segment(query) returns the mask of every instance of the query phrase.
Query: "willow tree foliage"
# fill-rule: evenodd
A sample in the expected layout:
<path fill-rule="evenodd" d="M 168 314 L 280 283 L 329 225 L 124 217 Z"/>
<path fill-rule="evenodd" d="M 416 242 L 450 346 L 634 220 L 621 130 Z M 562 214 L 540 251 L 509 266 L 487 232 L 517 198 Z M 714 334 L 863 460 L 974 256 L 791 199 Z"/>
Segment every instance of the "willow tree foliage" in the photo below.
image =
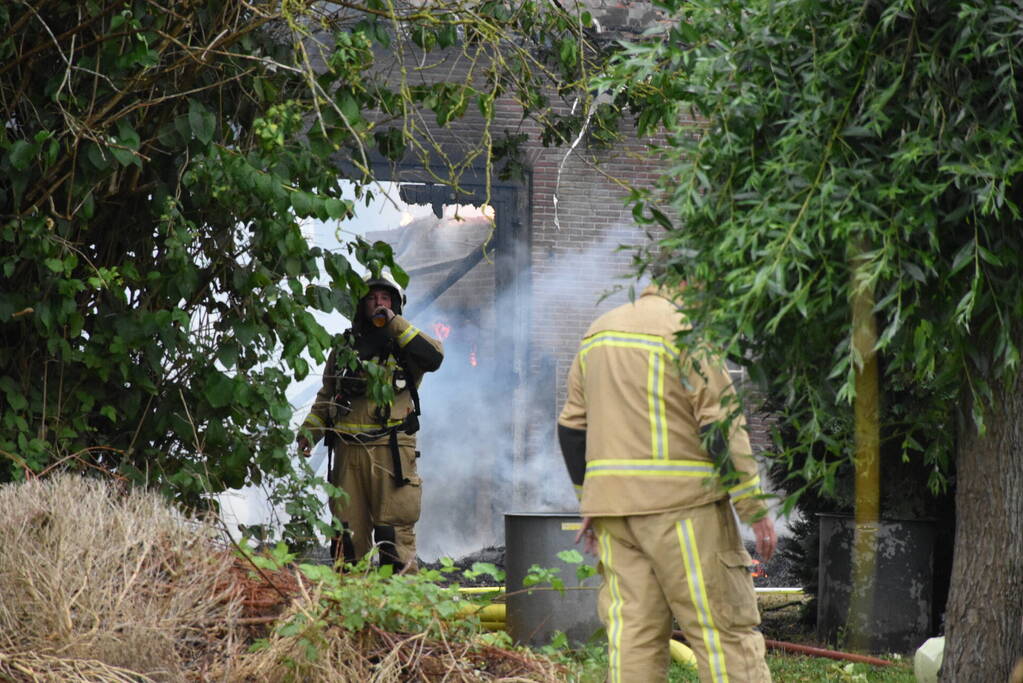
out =
<path fill-rule="evenodd" d="M 568 15 L 555 3 L 450 2 L 397 4 L 381 0 L 359 3 L 101 0 L 21 0 L 0 6 L 0 272 L 0 482 L 64 467 L 104 469 L 133 481 L 154 484 L 187 503 L 290 471 L 287 384 L 309 373 L 304 351 L 320 364 L 334 340 L 315 320 L 311 311 L 350 311 L 363 286 L 352 265 L 391 266 L 400 281 L 404 275 L 387 246 L 353 239 L 340 253 L 309 246 L 300 229 L 303 219 L 334 221 L 340 231 L 360 206 L 342 193 L 342 179 L 355 184 L 357 199 L 373 196 L 373 158 L 419 162 L 452 187 L 470 164 L 514 171 L 515 146 L 490 128 L 497 98 L 519 101 L 528 115 L 544 114 L 558 92 L 568 95 L 596 55 L 585 39 L 585 17 Z M 471 114 L 478 123 L 476 140 L 461 135 L 463 157 L 445 157 L 441 139 L 448 125 Z M 580 123 L 556 116 L 545 121 L 553 141 Z M 322 272 L 331 277 L 330 288 L 315 284 Z"/>
<path fill-rule="evenodd" d="M 799 434 L 797 449 L 811 454 L 797 475 L 827 485 L 838 464 L 851 456 L 854 443 L 851 414 L 865 353 L 854 343 L 853 303 L 869 296 L 879 364 L 882 423 L 906 458 L 922 458 L 931 465 L 933 486 L 943 486 L 954 458 L 958 517 L 953 583 L 948 615 L 944 680 L 1004 680 L 1015 656 L 1023 655 L 1023 461 L 1018 452 L 1023 413 L 1018 391 L 1023 306 L 1023 94 L 1023 20 L 1019 3 L 902 1 L 846 3 L 795 0 L 788 2 L 663 2 L 676 16 L 668 38 L 634 44 L 598 86 L 638 112 L 645 132 L 662 125 L 671 132 L 659 155 L 666 168 L 661 194 L 635 192 L 635 213 L 666 228 L 659 245 L 672 255 L 675 276 L 693 280 L 686 302 L 698 333 L 714 340 L 751 369 L 783 404 L 782 419 Z M 698 131 L 678 124 L 691 112 L 703 119 Z M 884 401 L 896 391 L 913 400 Z"/>

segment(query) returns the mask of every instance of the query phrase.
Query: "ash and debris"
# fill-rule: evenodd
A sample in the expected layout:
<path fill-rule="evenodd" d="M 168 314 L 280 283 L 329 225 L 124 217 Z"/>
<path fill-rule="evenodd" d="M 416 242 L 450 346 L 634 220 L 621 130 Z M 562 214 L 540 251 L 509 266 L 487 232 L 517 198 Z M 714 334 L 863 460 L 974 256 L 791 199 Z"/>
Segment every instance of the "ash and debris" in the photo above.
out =
<path fill-rule="evenodd" d="M 488 573 L 482 573 L 477 576 L 472 576 L 473 568 L 477 563 L 491 564 L 501 572 L 505 572 L 505 546 L 490 546 L 458 559 L 453 559 L 454 571 L 442 572 L 442 581 L 444 585 L 458 584 L 464 587 L 475 587 L 494 586 L 501 583 Z M 435 562 L 424 562 L 420 559 L 419 564 L 420 569 L 428 569 L 441 570 L 444 565 L 439 560 Z"/>
<path fill-rule="evenodd" d="M 784 552 L 789 545 L 797 542 L 787 537 L 780 537 L 777 550 L 769 562 L 763 563 L 758 559 L 753 541 L 746 542 L 746 549 L 754 559 L 753 579 L 755 587 L 800 587 L 799 573 L 788 552 Z M 473 567 L 478 563 L 490 564 L 503 572 L 505 568 L 505 546 L 489 546 L 458 559 L 452 559 L 454 571 L 442 572 L 442 585 L 457 584 L 468 587 L 494 586 L 500 583 L 486 572 L 473 577 Z M 331 559 L 327 548 L 314 548 L 303 555 L 301 561 L 322 564 L 331 564 Z M 426 562 L 421 559 L 417 562 L 421 569 L 441 570 L 444 566 L 441 561 Z"/>
<path fill-rule="evenodd" d="M 471 576 L 474 566 L 478 563 L 490 564 L 503 573 L 505 569 L 504 561 L 505 555 L 505 546 L 490 546 L 453 561 L 454 571 L 441 571 L 442 580 L 438 582 L 445 586 L 455 584 L 467 587 L 478 587 L 493 586 L 499 583 L 494 577 L 487 573 L 483 573 L 478 576 Z M 329 549 L 325 547 L 312 547 L 302 554 L 298 561 L 306 563 L 328 565 L 333 564 Z M 431 569 L 440 571 L 444 566 L 441 561 L 427 562 L 420 558 L 416 561 L 420 569 Z"/>
<path fill-rule="evenodd" d="M 789 545 L 797 542 L 788 537 L 780 537 L 775 552 L 770 561 L 763 563 L 755 551 L 755 544 L 751 541 L 746 543 L 746 549 L 755 560 L 753 575 L 755 587 L 801 587 L 797 569 L 789 555 L 785 550 Z"/>
<path fill-rule="evenodd" d="M 753 573 L 754 585 L 758 587 L 798 587 L 799 583 L 793 562 L 782 551 L 787 544 L 795 542 L 786 537 L 779 538 L 779 547 L 769 562 L 763 564 L 756 556 L 754 542 L 747 542 L 746 548 L 755 561 Z M 505 567 L 505 546 L 491 546 L 453 561 L 456 570 L 444 574 L 445 584 L 457 583 L 463 586 L 491 586 L 497 583 L 491 576 L 484 574 L 474 577 L 465 575 L 466 571 L 471 571 L 475 563 L 488 563 L 503 571 Z M 419 566 L 426 569 L 441 569 L 443 565 L 440 561 L 427 563 L 420 561 Z"/>

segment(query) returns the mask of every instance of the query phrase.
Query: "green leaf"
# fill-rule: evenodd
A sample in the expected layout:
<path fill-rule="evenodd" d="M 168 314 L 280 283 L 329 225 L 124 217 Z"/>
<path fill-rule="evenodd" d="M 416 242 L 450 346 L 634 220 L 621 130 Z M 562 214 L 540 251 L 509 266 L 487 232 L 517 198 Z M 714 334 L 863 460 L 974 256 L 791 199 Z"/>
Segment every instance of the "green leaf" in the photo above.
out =
<path fill-rule="evenodd" d="M 493 104 L 494 100 L 492 95 L 488 93 L 482 93 L 477 96 L 477 103 L 479 111 L 486 119 L 491 119 L 493 112 Z"/>
<path fill-rule="evenodd" d="M 110 152 L 119 163 L 123 166 L 127 166 L 133 164 L 141 168 L 141 159 L 133 152 L 138 149 L 140 144 L 140 139 L 138 133 L 123 119 L 118 122 L 118 133 L 113 145 L 109 147 Z"/>
<path fill-rule="evenodd" d="M 691 44 L 695 44 L 701 40 L 701 36 L 698 30 L 684 18 L 677 23 L 677 28 L 685 41 Z"/>
<path fill-rule="evenodd" d="M 123 166 L 127 166 L 133 163 L 136 159 L 135 155 L 130 152 L 130 151 L 113 146 L 110 146 L 109 150 L 114 159 Z"/>
<path fill-rule="evenodd" d="M 205 434 L 205 440 L 207 447 L 218 448 L 228 443 L 228 435 L 222 423 L 218 420 L 212 420 L 209 424 Z"/>
<path fill-rule="evenodd" d="M 441 27 L 437 33 L 437 37 L 438 45 L 442 48 L 447 48 L 456 44 L 458 39 L 457 27 L 453 24 L 449 23 Z"/>
<path fill-rule="evenodd" d="M 238 344 L 231 341 L 227 341 L 221 345 L 217 352 L 217 359 L 225 368 L 229 370 L 235 366 L 238 360 L 239 354 L 239 348 Z"/>
<path fill-rule="evenodd" d="M 346 91 L 339 91 L 337 103 L 341 113 L 348 125 L 353 125 L 361 119 L 361 111 L 357 102 L 350 92 Z"/>
<path fill-rule="evenodd" d="M 667 230 L 673 229 L 673 226 L 670 220 L 663 212 L 656 208 L 650 206 L 650 213 L 652 218 L 659 224 Z"/>
<path fill-rule="evenodd" d="M 982 260 L 994 266 L 999 267 L 1003 266 L 1003 262 L 995 253 L 984 247 L 980 246 L 978 250 Z"/>
<path fill-rule="evenodd" d="M 255 323 L 247 321 L 239 321 L 234 326 L 234 333 L 238 343 L 243 347 L 251 346 L 255 341 L 260 331 L 259 327 Z"/>
<path fill-rule="evenodd" d="M 387 27 L 382 21 L 375 21 L 371 26 L 371 35 L 382 47 L 387 48 L 390 46 L 391 41 L 391 37 Z"/>
<path fill-rule="evenodd" d="M 182 114 L 175 117 L 173 121 L 173 125 L 174 129 L 182 139 L 187 142 L 192 139 L 193 135 L 192 128 L 190 124 L 190 115 Z"/>
<path fill-rule="evenodd" d="M 235 383 L 233 379 L 226 376 L 219 372 L 214 371 L 209 378 L 205 387 L 202 393 L 205 399 L 209 402 L 210 406 L 216 409 L 222 408 L 230 405 L 234 398 L 235 390 Z"/>
<path fill-rule="evenodd" d="M 873 137 L 874 133 L 869 129 L 863 126 L 849 126 L 842 131 L 842 136 L 849 138 L 860 138 Z"/>
<path fill-rule="evenodd" d="M 7 154 L 9 160 L 13 168 L 17 170 L 25 170 L 32 163 L 37 152 L 38 147 L 24 140 L 16 140 L 9 148 Z"/>
<path fill-rule="evenodd" d="M 332 567 L 324 565 L 320 565 L 300 564 L 299 569 L 310 581 L 317 582 L 330 583 L 336 579 L 336 575 L 335 571 Z"/>
<path fill-rule="evenodd" d="M 569 564 L 578 564 L 584 561 L 582 554 L 578 551 L 573 549 L 558 552 L 556 556 L 561 560 Z"/>
<path fill-rule="evenodd" d="M 134 150 L 138 149 L 140 145 L 140 138 L 138 134 L 125 119 L 118 120 L 118 139 L 120 143 Z"/>
<path fill-rule="evenodd" d="M 903 268 L 908 275 L 918 282 L 922 283 L 926 283 L 926 276 L 920 267 L 914 263 L 910 262 L 903 263 Z"/>
<path fill-rule="evenodd" d="M 213 114 L 209 112 L 204 105 L 195 99 L 189 98 L 189 104 L 188 123 L 193 136 L 204 144 L 208 144 L 212 141 L 216 128 L 216 119 Z"/>
<path fill-rule="evenodd" d="M 316 216 L 317 200 L 315 196 L 301 190 L 297 190 L 292 192 L 290 197 L 292 206 L 297 216 L 301 218 Z"/>
<path fill-rule="evenodd" d="M 106 170 L 110 165 L 109 159 L 105 156 L 103 151 L 100 146 L 92 142 L 86 143 L 86 156 L 90 163 L 98 170 Z"/>
<path fill-rule="evenodd" d="M 963 267 L 973 259 L 975 251 L 976 242 L 971 240 L 965 244 L 959 249 L 954 258 L 948 275 L 953 275 L 960 271 Z"/>
<path fill-rule="evenodd" d="M 559 48 L 559 55 L 560 61 L 563 67 L 569 68 L 575 65 L 578 60 L 578 45 L 574 38 L 569 37 L 561 41 Z"/>
<path fill-rule="evenodd" d="M 351 208 L 350 203 L 345 201 L 339 200 L 334 198 L 330 198 L 325 201 L 325 206 L 328 216 L 332 219 L 342 219 L 347 215 Z"/>
<path fill-rule="evenodd" d="M 26 399 L 11 377 L 5 376 L 0 379 L 0 387 L 6 395 L 8 404 L 13 411 L 22 411 L 27 407 L 28 403 Z"/>

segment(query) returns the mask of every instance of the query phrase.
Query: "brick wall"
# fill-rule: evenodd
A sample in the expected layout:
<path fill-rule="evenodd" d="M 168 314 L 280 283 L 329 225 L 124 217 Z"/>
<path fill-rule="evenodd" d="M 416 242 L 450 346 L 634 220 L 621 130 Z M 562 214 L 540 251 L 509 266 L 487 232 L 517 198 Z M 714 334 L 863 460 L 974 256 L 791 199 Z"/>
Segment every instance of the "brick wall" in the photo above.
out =
<path fill-rule="evenodd" d="M 482 262 L 450 289 L 437 304 L 437 310 L 465 310 L 465 302 L 477 302 L 480 338 L 496 339 L 496 326 L 513 326 L 522 332 L 521 367 L 513 412 L 515 417 L 509 438 L 519 472 L 532 472 L 538 462 L 561 467 L 554 431 L 556 416 L 564 399 L 566 374 L 585 329 L 596 316 L 627 299 L 627 289 L 636 282 L 623 278 L 631 273 L 631 250 L 618 251 L 619 245 L 637 246 L 650 237 L 634 223 L 630 210 L 624 203 L 626 192 L 614 179 L 642 187 L 653 186 L 658 170 L 640 156 L 644 144 L 628 136 L 612 149 L 591 148 L 584 139 L 575 147 L 544 148 L 540 142 L 538 126 L 522 118 L 522 110 L 509 97 L 495 103 L 497 117 L 490 130 L 496 135 L 506 131 L 528 135 L 523 151 L 528 175 L 526 181 L 508 186 L 518 196 L 513 209 L 521 227 L 518 233 L 526 255 L 517 278 L 520 297 L 513 322 L 503 318 L 493 292 L 495 263 Z M 646 2 L 585 1 L 607 38 L 617 32 L 636 33 L 661 19 Z M 446 129 L 430 131 L 444 146 L 449 157 L 455 158 L 481 136 L 482 121 L 471 114 Z M 769 448 L 764 416 L 751 414 L 749 419 L 755 451 Z M 538 483 L 521 474 L 516 496 L 526 506 L 537 493 Z M 436 258 L 427 245 L 401 261 L 408 270 Z M 433 73 L 451 74 L 460 68 L 456 59 L 439 69 L 422 71 L 424 81 Z M 417 278 L 414 287 L 421 292 L 438 274 Z M 499 357 L 499 350 L 487 348 L 488 356 Z"/>

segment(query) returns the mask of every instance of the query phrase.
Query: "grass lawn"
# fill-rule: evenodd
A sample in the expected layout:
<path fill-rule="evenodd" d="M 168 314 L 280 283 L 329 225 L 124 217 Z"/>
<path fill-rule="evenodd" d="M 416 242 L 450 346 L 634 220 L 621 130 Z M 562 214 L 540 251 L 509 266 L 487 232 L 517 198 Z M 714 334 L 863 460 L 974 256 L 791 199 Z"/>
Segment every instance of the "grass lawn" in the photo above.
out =
<path fill-rule="evenodd" d="M 890 667 L 876 667 L 860 663 L 855 663 L 791 654 L 772 654 L 766 657 L 774 681 L 781 683 L 807 682 L 812 683 L 915 683 L 911 660 L 906 659 Z M 695 683 L 699 681 L 695 667 L 673 662 L 669 674 L 669 683 Z"/>
<path fill-rule="evenodd" d="M 776 683 L 914 683 L 912 657 L 893 655 L 872 655 L 893 662 L 892 666 L 882 667 L 827 658 L 814 657 L 777 650 L 768 650 L 767 664 Z M 761 628 L 767 638 L 832 649 L 842 650 L 815 641 L 814 634 L 808 631 L 799 618 L 801 601 L 790 596 L 760 595 L 760 601 L 763 621 Z M 604 680 L 607 662 L 606 647 L 594 646 L 588 653 L 591 657 L 578 674 L 580 683 L 597 683 Z M 698 683 L 696 667 L 672 661 L 669 673 L 669 683 Z"/>
<path fill-rule="evenodd" d="M 857 682 L 915 683 L 911 659 L 903 659 L 893 666 L 887 667 L 875 667 L 871 665 L 791 654 L 769 653 L 767 659 L 773 679 L 781 683 L 798 682 L 859 683 Z M 691 669 L 691 679 L 671 676 L 670 681 L 697 681 L 695 669 Z M 690 675 L 688 671 L 682 675 Z"/>
<path fill-rule="evenodd" d="M 879 657 L 894 662 L 893 666 L 879 667 L 866 664 L 773 651 L 768 651 L 767 662 L 775 683 L 915 683 L 911 658 L 891 656 Z M 589 657 L 576 675 L 579 683 L 599 683 L 604 681 L 607 663 L 606 648 L 593 648 L 587 653 Z M 696 667 L 672 661 L 668 679 L 669 683 L 699 683 Z"/>
<path fill-rule="evenodd" d="M 780 683 L 915 683 L 911 659 L 903 659 L 888 667 L 877 667 L 865 664 L 791 654 L 770 652 L 766 659 L 774 681 Z M 579 683 L 599 683 L 604 681 L 606 670 L 606 650 L 586 662 L 582 670 L 577 672 Z M 672 661 L 668 678 L 669 683 L 699 683 L 696 667 Z"/>
<path fill-rule="evenodd" d="M 768 652 L 767 661 L 773 680 L 778 683 L 915 683 L 911 659 L 905 658 L 889 667 L 877 667 L 866 664 L 777 652 Z M 587 660 L 582 670 L 577 672 L 579 683 L 598 683 L 604 680 L 607 662 L 605 650 Z M 699 683 L 696 667 L 672 661 L 668 679 L 669 683 Z"/>

